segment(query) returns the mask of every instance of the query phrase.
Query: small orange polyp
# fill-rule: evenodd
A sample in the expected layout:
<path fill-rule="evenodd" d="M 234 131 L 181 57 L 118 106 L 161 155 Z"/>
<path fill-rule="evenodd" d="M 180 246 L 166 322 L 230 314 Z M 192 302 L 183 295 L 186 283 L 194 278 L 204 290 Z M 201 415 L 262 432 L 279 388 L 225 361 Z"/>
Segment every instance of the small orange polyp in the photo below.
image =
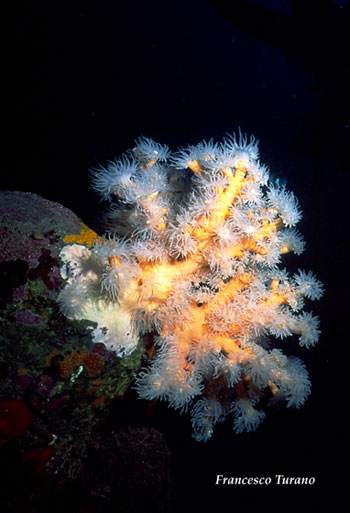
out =
<path fill-rule="evenodd" d="M 194 173 L 199 175 L 201 171 L 201 169 L 199 165 L 197 160 L 193 160 L 188 166 Z"/>

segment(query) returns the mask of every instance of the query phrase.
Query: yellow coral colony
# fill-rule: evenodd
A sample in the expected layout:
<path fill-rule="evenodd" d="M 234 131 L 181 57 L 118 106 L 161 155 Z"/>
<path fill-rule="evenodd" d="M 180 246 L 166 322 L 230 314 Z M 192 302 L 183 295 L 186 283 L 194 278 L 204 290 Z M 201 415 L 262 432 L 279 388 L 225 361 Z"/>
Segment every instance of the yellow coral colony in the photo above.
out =
<path fill-rule="evenodd" d="M 111 202 L 108 218 L 110 230 L 106 236 L 96 239 L 90 249 L 84 243 L 66 245 L 60 254 L 63 262 L 62 273 L 67 283 L 59 298 L 63 311 L 69 318 L 88 319 L 98 322 L 93 334 L 95 342 L 101 341 L 120 356 L 132 353 L 142 333 L 155 332 L 156 350 L 149 368 L 141 370 L 135 384 L 141 398 L 167 400 L 169 405 L 184 411 L 190 406 L 195 439 L 206 441 L 211 437 L 214 424 L 233 414 L 235 432 L 255 430 L 265 415 L 261 408 L 262 399 L 285 401 L 287 407 L 299 407 L 309 395 L 310 385 L 304 363 L 297 358 L 285 356 L 279 348 L 267 349 L 269 335 L 280 339 L 297 333 L 300 345 L 308 347 L 316 343 L 320 332 L 317 317 L 301 311 L 305 298 L 318 299 L 322 294 L 322 284 L 309 272 L 300 271 L 292 276 L 278 267 L 282 255 L 290 251 L 300 255 L 304 248 L 303 239 L 294 227 L 301 218 L 297 200 L 292 193 L 270 181 L 267 168 L 259 163 L 257 142 L 253 136 L 249 141 L 240 133 L 238 138 L 231 135 L 220 144 L 202 142 L 171 155 L 168 148 L 145 138 L 139 138 L 135 148 L 120 159 L 93 173 L 94 189 Z"/>

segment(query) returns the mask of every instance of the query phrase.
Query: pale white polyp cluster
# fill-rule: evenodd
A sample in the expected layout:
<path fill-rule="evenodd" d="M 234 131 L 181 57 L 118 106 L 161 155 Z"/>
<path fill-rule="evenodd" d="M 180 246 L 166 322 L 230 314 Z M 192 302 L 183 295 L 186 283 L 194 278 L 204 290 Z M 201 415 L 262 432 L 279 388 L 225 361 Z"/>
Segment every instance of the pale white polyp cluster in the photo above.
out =
<path fill-rule="evenodd" d="M 78 320 L 87 319 L 97 323 L 97 327 L 92 329 L 92 338 L 95 343 L 101 342 L 105 344 L 108 349 L 112 350 L 119 356 L 126 356 L 133 352 L 138 342 L 138 337 L 132 329 L 131 316 L 125 307 L 114 300 L 115 294 L 111 290 L 109 296 L 105 283 L 105 264 L 90 250 L 83 245 L 73 244 L 64 247 L 60 254 L 62 262 L 61 275 L 67 281 L 58 298 L 62 311 L 68 318 Z"/>
<path fill-rule="evenodd" d="M 306 299 L 319 299 L 324 288 L 311 272 L 299 271 L 291 277 L 287 270 L 279 267 L 284 253 L 291 251 L 298 255 L 305 250 L 305 242 L 295 226 L 301 218 L 298 202 L 293 194 L 270 180 L 268 169 L 260 164 L 257 141 L 239 133 L 239 137 L 229 136 L 221 143 L 203 142 L 171 154 L 170 149 L 144 137 L 138 140 L 134 149 L 106 167 L 93 172 L 94 189 L 111 203 L 108 220 L 111 231 L 89 248 L 78 244 L 68 245 L 61 251 L 62 271 L 66 284 L 59 297 L 63 313 L 71 319 L 90 319 L 98 324 L 93 333 L 95 342 L 102 342 L 120 356 L 131 354 L 143 333 L 154 331 L 156 351 L 148 368 L 141 370 L 135 382 L 140 398 L 165 400 L 181 412 L 190 408 L 195 439 L 206 441 L 212 434 L 214 425 L 232 414 L 234 431 L 238 432 L 255 430 L 265 416 L 261 403 L 267 395 L 273 401 L 284 401 L 287 407 L 299 407 L 310 394 L 310 382 L 303 362 L 298 358 L 285 356 L 280 348 L 269 349 L 271 336 L 282 340 L 287 336 L 298 335 L 300 346 L 310 347 L 316 343 L 320 334 L 318 318 L 302 310 Z M 225 204 L 225 195 L 241 172 L 231 204 Z M 220 213 L 222 203 L 226 210 Z"/>

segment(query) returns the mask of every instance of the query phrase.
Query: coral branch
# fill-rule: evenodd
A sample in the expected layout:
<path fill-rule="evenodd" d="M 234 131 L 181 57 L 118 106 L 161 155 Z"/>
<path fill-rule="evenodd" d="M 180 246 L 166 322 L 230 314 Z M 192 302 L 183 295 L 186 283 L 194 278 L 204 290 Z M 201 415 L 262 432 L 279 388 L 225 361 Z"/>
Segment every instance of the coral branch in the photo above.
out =
<path fill-rule="evenodd" d="M 320 331 L 318 319 L 309 313 L 302 313 L 304 298 L 319 299 L 324 287 L 310 272 L 300 271 L 292 277 L 277 267 L 286 252 L 302 253 L 306 244 L 294 227 L 302 216 L 294 194 L 271 182 L 266 167 L 260 165 L 257 141 L 240 134 L 238 139 L 232 135 L 221 144 L 203 142 L 171 155 L 169 149 L 145 138 L 138 139 L 134 149 L 117 161 L 93 173 L 94 189 L 112 203 L 108 221 L 112 231 L 103 237 L 66 238 L 66 242 L 78 242 L 65 246 L 61 253 L 62 273 L 67 283 L 58 298 L 67 317 L 95 320 L 94 341 L 101 342 L 121 356 L 131 353 L 144 333 L 155 332 L 156 348 L 149 368 L 142 370 L 136 380 L 136 387 L 141 398 L 167 400 L 172 407 L 185 411 L 190 405 L 195 438 L 203 441 L 211 437 L 214 424 L 233 414 L 235 432 L 254 430 L 265 417 L 260 405 L 265 394 L 285 401 L 287 407 L 299 407 L 309 395 L 310 383 L 303 363 L 297 358 L 287 358 L 280 349 L 265 349 L 267 335 L 279 338 L 297 334 L 301 346 L 309 347 L 317 342 Z"/>

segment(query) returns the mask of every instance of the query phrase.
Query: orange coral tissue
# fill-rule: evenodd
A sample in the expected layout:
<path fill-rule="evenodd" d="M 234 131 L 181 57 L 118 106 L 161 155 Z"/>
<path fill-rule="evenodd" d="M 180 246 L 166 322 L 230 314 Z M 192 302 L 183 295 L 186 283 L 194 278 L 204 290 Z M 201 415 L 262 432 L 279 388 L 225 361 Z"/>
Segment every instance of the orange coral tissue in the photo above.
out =
<path fill-rule="evenodd" d="M 169 405 L 182 411 L 190 408 L 195 439 L 206 441 L 211 437 L 214 424 L 232 415 L 235 432 L 255 430 L 266 415 L 260 406 L 265 395 L 284 401 L 287 407 L 299 407 L 310 394 L 310 382 L 303 362 L 295 357 L 287 357 L 280 348 L 266 349 L 266 337 L 281 339 L 297 334 L 301 346 L 310 347 L 316 343 L 320 334 L 318 317 L 303 311 L 305 299 L 319 299 L 324 288 L 310 271 L 299 271 L 292 275 L 279 266 L 285 253 L 301 254 L 306 246 L 295 226 L 301 218 L 299 204 L 292 192 L 270 180 L 268 169 L 260 164 L 257 141 L 241 134 L 225 138 L 222 143 L 202 142 L 173 153 L 166 147 L 146 138 L 138 139 L 133 150 L 93 174 L 94 189 L 112 204 L 108 221 L 111 231 L 103 237 L 93 240 L 91 248 L 83 243 L 66 245 L 61 252 L 62 266 L 61 272 L 67 283 L 58 297 L 63 313 L 72 319 L 89 319 L 98 323 L 92 334 L 95 342 L 102 342 L 121 357 L 133 352 L 142 334 L 156 332 L 156 351 L 149 368 L 140 371 L 136 384 L 140 397 L 151 400 L 157 398 L 168 401 Z"/>

